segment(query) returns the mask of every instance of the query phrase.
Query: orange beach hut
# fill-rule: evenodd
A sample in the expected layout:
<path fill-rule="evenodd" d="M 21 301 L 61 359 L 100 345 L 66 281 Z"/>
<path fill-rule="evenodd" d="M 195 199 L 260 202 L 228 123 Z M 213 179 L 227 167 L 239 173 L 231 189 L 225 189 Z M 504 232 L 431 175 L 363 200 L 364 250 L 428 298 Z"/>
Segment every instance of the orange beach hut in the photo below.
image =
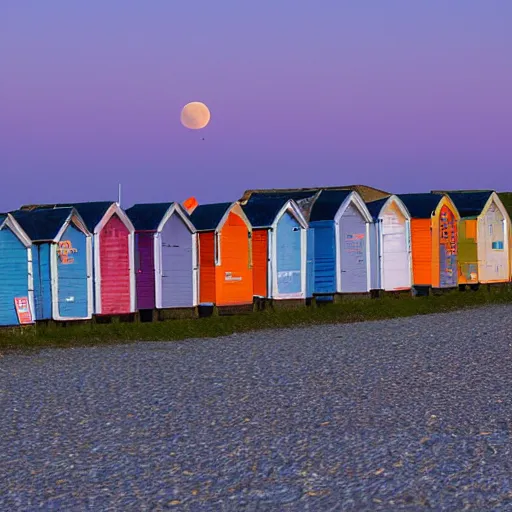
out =
<path fill-rule="evenodd" d="M 199 276 L 199 305 L 207 305 L 226 306 L 252 304 L 253 300 L 252 238 L 252 227 L 247 217 L 238 202 L 209 204 L 196 206 L 194 201 L 188 201 L 183 204 L 189 212 L 191 222 L 198 232 Z"/>
<path fill-rule="evenodd" d="M 415 193 L 411 194 L 397 194 L 408 210 L 411 218 L 411 244 L 413 275 L 413 286 L 417 288 L 450 288 L 458 286 L 458 223 L 460 219 L 459 212 L 450 198 L 446 195 L 427 193 Z"/>

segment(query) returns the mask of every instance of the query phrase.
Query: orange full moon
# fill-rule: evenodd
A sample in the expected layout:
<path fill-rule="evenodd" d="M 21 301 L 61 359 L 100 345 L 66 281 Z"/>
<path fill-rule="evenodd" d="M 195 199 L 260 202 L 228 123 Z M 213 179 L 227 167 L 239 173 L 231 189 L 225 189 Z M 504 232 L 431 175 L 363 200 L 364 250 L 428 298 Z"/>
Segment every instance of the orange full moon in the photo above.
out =
<path fill-rule="evenodd" d="M 201 129 L 207 126 L 210 120 L 211 115 L 209 110 L 207 106 L 201 102 L 191 102 L 184 106 L 181 112 L 181 122 L 186 128 L 193 129 Z"/>

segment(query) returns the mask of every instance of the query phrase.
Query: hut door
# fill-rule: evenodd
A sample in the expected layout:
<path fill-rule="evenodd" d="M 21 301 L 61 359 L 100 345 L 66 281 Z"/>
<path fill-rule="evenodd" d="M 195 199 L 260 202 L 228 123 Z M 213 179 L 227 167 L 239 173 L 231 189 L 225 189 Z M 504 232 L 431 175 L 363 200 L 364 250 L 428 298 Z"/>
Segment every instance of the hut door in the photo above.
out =
<path fill-rule="evenodd" d="M 193 251 L 193 237 L 187 226 L 177 214 L 173 214 L 167 222 L 162 231 L 162 308 L 187 307 L 192 307 L 194 299 L 193 292 L 193 274 L 194 270 Z"/>
<path fill-rule="evenodd" d="M 298 222 L 289 213 L 285 213 L 278 222 L 277 231 L 277 243 L 276 247 L 277 259 L 277 295 L 294 296 L 300 295 L 302 288 L 301 263 L 301 228 Z"/>
<path fill-rule="evenodd" d="M 366 249 L 366 221 L 354 205 L 350 204 L 343 214 L 339 222 L 340 237 L 341 277 L 341 293 L 362 293 L 368 291 L 367 274 Z"/>
<path fill-rule="evenodd" d="M 136 233 L 136 240 L 135 263 L 137 300 L 137 309 L 153 309 L 155 306 L 155 285 L 154 262 L 154 244 L 153 233 Z"/>
<path fill-rule="evenodd" d="M 384 213 L 382 221 L 382 232 L 383 280 L 384 289 L 389 290 L 396 290 L 410 287 L 410 277 L 408 253 L 406 230 L 406 219 L 393 202 L 391 206 Z"/>
<path fill-rule="evenodd" d="M 458 282 L 457 257 L 457 227 L 456 220 L 452 211 L 445 205 L 441 209 L 439 227 L 439 243 L 440 281 L 440 287 L 455 287 Z"/>

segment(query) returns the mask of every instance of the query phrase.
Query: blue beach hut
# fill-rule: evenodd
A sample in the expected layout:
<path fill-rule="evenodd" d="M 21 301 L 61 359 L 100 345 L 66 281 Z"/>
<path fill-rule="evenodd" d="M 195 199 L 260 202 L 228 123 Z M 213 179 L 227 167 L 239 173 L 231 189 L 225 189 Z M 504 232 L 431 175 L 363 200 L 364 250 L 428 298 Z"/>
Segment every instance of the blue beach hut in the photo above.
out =
<path fill-rule="evenodd" d="M 306 296 L 307 237 L 308 225 L 297 204 L 294 200 L 280 197 L 275 198 L 255 195 L 248 200 L 242 207 L 253 227 L 253 277 L 254 295 L 260 297 L 279 300 L 286 299 L 299 299 L 304 300 Z"/>
<path fill-rule="evenodd" d="M 13 326 L 21 323 L 17 313 L 16 301 L 24 301 L 30 314 L 28 317 L 29 323 L 33 323 L 34 313 L 34 306 L 31 240 L 11 214 L 0 214 L 0 326 Z"/>
<path fill-rule="evenodd" d="M 93 307 L 92 252 L 91 235 L 77 211 L 69 206 L 62 208 L 34 210 L 19 210 L 11 213 L 32 242 L 35 321 L 55 319 L 59 321 L 92 319 Z"/>

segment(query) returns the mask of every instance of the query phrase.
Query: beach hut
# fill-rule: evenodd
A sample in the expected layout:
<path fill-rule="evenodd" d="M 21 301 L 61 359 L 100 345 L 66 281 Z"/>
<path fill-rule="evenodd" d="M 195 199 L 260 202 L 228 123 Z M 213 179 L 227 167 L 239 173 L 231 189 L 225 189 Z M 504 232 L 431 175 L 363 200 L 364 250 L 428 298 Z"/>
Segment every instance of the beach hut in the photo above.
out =
<path fill-rule="evenodd" d="M 411 246 L 413 277 L 412 284 L 416 290 L 433 288 L 435 289 L 457 287 L 458 283 L 457 257 L 458 249 L 458 237 L 457 233 L 460 216 L 457 209 L 451 199 L 446 195 L 427 193 L 413 193 L 409 194 L 398 194 L 399 198 L 407 208 L 411 219 Z"/>
<path fill-rule="evenodd" d="M 94 314 L 99 315 L 121 315 L 135 312 L 136 293 L 134 263 L 134 226 L 117 202 L 103 201 L 105 202 L 92 202 L 46 205 L 24 205 L 21 210 L 46 209 L 52 209 L 62 207 L 73 207 L 77 210 L 93 237 L 94 305 Z"/>
<path fill-rule="evenodd" d="M 31 240 L 11 214 L 0 214 L 0 326 L 13 326 L 28 323 L 33 323 L 34 317 L 33 277 Z"/>
<path fill-rule="evenodd" d="M 512 219 L 512 192 L 498 192 L 498 196 L 501 201 L 506 209 L 510 219 Z M 512 221 L 510 226 L 509 224 L 509 262 L 510 276 L 510 280 L 512 280 Z"/>
<path fill-rule="evenodd" d="M 253 304 L 252 233 L 252 227 L 243 210 L 238 202 L 200 205 L 190 209 L 190 219 L 198 233 L 199 273 L 199 304 L 204 305 L 228 306 Z"/>
<path fill-rule="evenodd" d="M 412 261 L 410 245 L 410 215 L 402 201 L 395 195 L 366 203 L 374 222 L 370 224 L 371 278 L 371 288 L 377 290 L 391 291 L 410 290 L 412 286 Z"/>
<path fill-rule="evenodd" d="M 150 204 L 136 204 L 125 211 L 135 228 L 135 269 L 136 275 L 137 309 L 141 310 L 145 309 L 190 308 L 197 306 L 197 250 L 196 231 L 186 212 L 179 203 L 169 202 Z"/>
<path fill-rule="evenodd" d="M 306 268 L 307 234 L 308 225 L 295 200 L 282 198 L 271 198 L 259 195 L 254 195 L 243 206 L 243 210 L 252 226 L 254 296 L 276 300 L 293 299 L 306 300 Z"/>
<path fill-rule="evenodd" d="M 54 320 L 59 321 L 91 319 L 93 310 L 92 269 L 92 256 L 91 235 L 80 216 L 74 208 L 58 208 L 49 210 L 16 211 L 11 214 L 32 242 L 32 256 L 35 320 Z"/>
<path fill-rule="evenodd" d="M 437 193 L 446 193 L 454 203 L 461 217 L 458 232 L 459 239 L 458 246 L 458 253 L 459 285 L 480 283 L 485 284 L 507 282 L 510 278 L 510 249 L 509 244 L 510 218 L 504 205 L 495 191 L 489 190 L 464 190 L 460 191 L 433 191 Z"/>

